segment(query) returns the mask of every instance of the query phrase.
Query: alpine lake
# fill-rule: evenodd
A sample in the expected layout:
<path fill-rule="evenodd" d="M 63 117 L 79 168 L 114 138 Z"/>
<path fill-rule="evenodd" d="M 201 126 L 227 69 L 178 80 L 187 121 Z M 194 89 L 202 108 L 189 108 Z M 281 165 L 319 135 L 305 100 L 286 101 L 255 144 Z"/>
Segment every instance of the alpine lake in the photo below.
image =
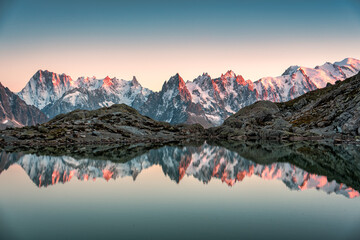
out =
<path fill-rule="evenodd" d="M 130 146 L 96 146 L 59 148 L 19 149 L 6 149 L 1 152 L 0 167 L 0 239 L 193 239 L 360 239 L 360 145 L 352 144 L 346 145 L 315 142 L 288 143 L 258 142 L 203 142 L 180 145 L 146 146 L 141 144 Z"/>

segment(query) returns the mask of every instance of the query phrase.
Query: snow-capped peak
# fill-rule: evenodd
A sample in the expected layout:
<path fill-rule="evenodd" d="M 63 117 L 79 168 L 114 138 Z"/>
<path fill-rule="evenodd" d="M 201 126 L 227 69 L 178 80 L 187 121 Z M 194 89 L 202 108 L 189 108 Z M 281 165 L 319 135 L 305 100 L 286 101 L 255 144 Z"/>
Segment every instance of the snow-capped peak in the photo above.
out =
<path fill-rule="evenodd" d="M 244 78 L 240 75 L 236 76 L 236 82 L 241 85 L 246 85 L 247 84 Z"/>
<path fill-rule="evenodd" d="M 135 76 L 133 76 L 133 79 L 131 81 L 132 85 L 135 86 L 139 86 L 140 85 Z"/>
<path fill-rule="evenodd" d="M 202 73 L 204 74 L 198 76 L 197 78 L 192 81 L 200 86 L 206 86 L 211 85 L 212 81 L 212 80 L 209 74 L 205 73 Z M 187 81 L 190 83 L 191 83 L 191 81 Z"/>
<path fill-rule="evenodd" d="M 173 88 L 174 87 L 180 89 L 184 88 L 185 84 L 184 80 L 183 79 L 179 74 L 180 73 L 176 73 L 175 75 L 171 77 L 168 81 L 164 83 L 163 87 L 169 88 Z"/>
<path fill-rule="evenodd" d="M 294 65 L 292 66 L 291 66 L 285 70 L 285 71 L 282 75 L 282 76 L 287 75 L 291 75 L 297 71 L 300 67 L 301 66 Z"/>
<path fill-rule="evenodd" d="M 102 87 L 108 87 L 113 86 L 114 82 L 113 81 L 117 79 L 115 78 L 112 79 L 108 76 L 107 76 L 103 79 L 103 83 Z"/>
<path fill-rule="evenodd" d="M 83 76 L 78 78 L 75 83 L 75 86 L 79 88 L 85 88 L 89 90 L 94 90 L 100 88 L 103 84 L 103 79 L 97 79 L 95 76 L 91 77 L 85 77 Z"/>
<path fill-rule="evenodd" d="M 61 97 L 65 92 L 71 89 L 74 85 L 74 83 L 70 76 L 63 74 L 60 75 L 46 70 L 38 70 L 29 81 L 25 87 L 17 95 L 24 100 L 27 104 L 35 106 L 42 110 L 48 103 L 55 101 Z"/>
<path fill-rule="evenodd" d="M 204 76 L 210 77 L 210 75 L 206 72 L 205 72 L 201 75 Z"/>
<path fill-rule="evenodd" d="M 225 79 L 235 78 L 236 76 L 236 75 L 232 70 L 228 70 L 226 73 L 221 75 L 221 78 L 227 78 Z"/>
<path fill-rule="evenodd" d="M 344 60 L 337 62 L 333 63 L 336 65 L 341 66 L 350 66 L 357 69 L 360 69 L 360 60 L 352 58 L 345 58 Z"/>

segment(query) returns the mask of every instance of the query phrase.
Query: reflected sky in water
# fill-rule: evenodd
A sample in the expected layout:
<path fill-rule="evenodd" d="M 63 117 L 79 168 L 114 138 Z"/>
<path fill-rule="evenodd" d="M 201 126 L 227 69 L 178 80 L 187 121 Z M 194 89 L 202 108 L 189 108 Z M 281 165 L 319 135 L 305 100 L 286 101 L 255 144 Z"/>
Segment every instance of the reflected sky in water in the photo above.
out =
<path fill-rule="evenodd" d="M 360 201 L 358 191 L 347 185 L 317 174 L 308 172 L 290 163 L 283 162 L 262 164 L 254 162 L 233 151 L 223 148 L 205 144 L 199 147 L 165 147 L 149 151 L 125 163 L 88 159 L 77 159 L 67 156 L 42 156 L 2 153 L 0 167 L 0 235 L 1 239 L 50 239 L 72 239 L 81 238 L 96 239 L 110 237 L 130 239 L 148 238 L 170 239 L 209 239 L 244 238 L 261 239 L 265 238 L 294 239 L 306 238 L 353 239 L 359 236 L 360 216 Z"/>

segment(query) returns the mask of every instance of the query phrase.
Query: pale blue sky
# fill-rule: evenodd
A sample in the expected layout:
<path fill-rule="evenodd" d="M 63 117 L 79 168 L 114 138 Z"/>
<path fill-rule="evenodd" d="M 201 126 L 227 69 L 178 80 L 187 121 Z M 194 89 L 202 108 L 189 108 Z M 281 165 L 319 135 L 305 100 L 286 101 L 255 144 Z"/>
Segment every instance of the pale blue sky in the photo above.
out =
<path fill-rule="evenodd" d="M 143 86 L 158 90 L 163 82 L 178 71 L 185 79 L 192 79 L 204 72 L 209 72 L 211 76 L 216 77 L 230 68 L 247 79 L 256 80 L 261 77 L 279 75 L 290 65 L 302 65 L 310 67 L 329 61 L 339 61 L 346 57 L 360 58 L 360 1 L 351 0 L 335 1 L 266 1 L 262 0 L 248 1 L 128 1 L 4 1 L 0 2 L 0 81 L 14 91 L 19 91 L 38 69 L 46 69 L 60 73 L 64 72 L 75 78 L 84 75 L 103 77 L 108 76 L 129 79 L 135 74 Z"/>

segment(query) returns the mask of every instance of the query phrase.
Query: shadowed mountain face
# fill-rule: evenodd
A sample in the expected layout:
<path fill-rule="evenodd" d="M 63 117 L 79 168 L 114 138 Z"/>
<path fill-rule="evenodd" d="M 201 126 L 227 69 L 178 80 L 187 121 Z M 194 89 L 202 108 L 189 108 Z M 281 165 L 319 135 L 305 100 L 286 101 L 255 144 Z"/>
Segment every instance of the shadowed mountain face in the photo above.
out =
<path fill-rule="evenodd" d="M 204 143 L 198 146 L 166 146 L 140 153 L 127 162 L 116 162 L 124 157 L 119 155 L 107 160 L 97 160 L 93 158 L 87 158 L 53 155 L 37 155 L 25 153 L 1 153 L 0 173 L 14 164 L 19 164 L 27 173 L 31 179 L 37 186 L 42 187 L 69 181 L 74 177 L 86 181 L 91 179 L 102 178 L 107 180 L 130 176 L 135 180 L 137 176 L 142 171 L 155 165 L 160 165 L 165 175 L 175 182 L 180 183 L 184 176 L 191 176 L 206 184 L 213 179 L 217 179 L 229 186 L 239 183 L 246 178 L 257 176 L 265 180 L 281 180 L 290 190 L 298 190 L 315 189 L 330 193 L 340 194 L 350 198 L 358 197 L 360 186 L 360 167 L 359 156 L 353 153 L 358 153 L 359 147 L 355 146 L 309 145 L 304 144 L 292 145 L 276 145 L 264 142 L 265 143 L 223 143 L 227 148 Z M 118 151 L 116 147 L 107 149 L 114 151 Z"/>
<path fill-rule="evenodd" d="M 8 127 L 20 127 L 28 125 L 35 125 L 39 123 L 43 123 L 48 120 L 45 114 L 40 111 L 40 110 L 33 106 L 28 105 L 18 96 L 0 83 L 0 129 Z"/>

